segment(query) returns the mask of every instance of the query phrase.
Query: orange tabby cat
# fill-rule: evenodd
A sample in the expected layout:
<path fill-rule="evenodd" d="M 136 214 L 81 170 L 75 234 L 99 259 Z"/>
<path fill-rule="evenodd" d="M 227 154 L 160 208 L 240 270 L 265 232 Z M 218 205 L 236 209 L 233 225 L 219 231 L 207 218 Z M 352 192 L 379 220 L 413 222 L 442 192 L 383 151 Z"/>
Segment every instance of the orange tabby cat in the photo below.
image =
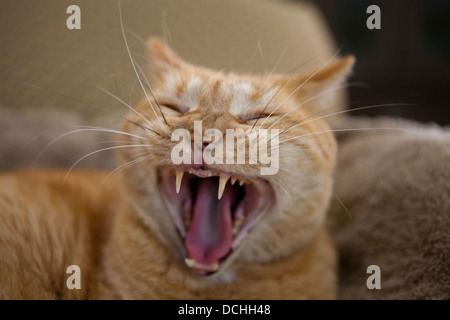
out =
<path fill-rule="evenodd" d="M 118 176 L 88 171 L 73 171 L 65 178 L 67 171 L 25 170 L 0 175 L 0 298 L 65 299 L 69 298 L 88 299 L 122 298 L 129 299 L 333 299 L 336 293 L 336 258 L 334 248 L 324 227 L 324 222 L 332 187 L 332 176 L 335 162 L 336 142 L 326 123 L 318 118 L 329 97 L 322 93 L 343 81 L 353 65 L 353 57 L 334 61 L 312 74 L 288 76 L 274 75 L 259 77 L 222 73 L 194 66 L 182 60 L 161 40 L 152 37 L 149 44 L 152 65 L 150 82 L 143 81 L 143 87 L 148 88 L 144 99 L 122 124 L 121 147 L 117 149 L 120 168 Z M 203 158 L 200 163 L 175 165 L 170 154 L 179 142 L 171 137 L 175 129 L 185 129 L 194 134 L 194 121 L 201 121 L 202 133 L 211 128 L 225 133 L 227 129 L 279 129 L 279 169 L 274 175 L 261 175 L 262 164 L 207 164 Z M 81 289 L 69 289 L 65 281 L 71 275 L 65 272 L 70 265 L 78 265 L 81 271 Z M 200 144 L 200 151 L 216 141 L 211 140 Z"/>

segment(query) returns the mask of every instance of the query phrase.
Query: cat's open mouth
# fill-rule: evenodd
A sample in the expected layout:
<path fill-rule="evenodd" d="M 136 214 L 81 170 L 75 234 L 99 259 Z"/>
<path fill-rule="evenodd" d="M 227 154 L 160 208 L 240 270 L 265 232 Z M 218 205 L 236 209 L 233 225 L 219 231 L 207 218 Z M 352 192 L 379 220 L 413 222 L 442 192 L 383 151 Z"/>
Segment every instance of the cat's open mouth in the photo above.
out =
<path fill-rule="evenodd" d="M 162 167 L 160 171 L 161 178 L 160 183 L 163 195 L 175 225 L 184 243 L 187 255 L 185 261 L 192 270 L 201 275 L 209 275 L 218 271 L 221 266 L 234 250 L 238 248 L 248 233 L 261 218 L 274 201 L 274 192 L 270 184 L 264 179 L 247 177 L 243 175 L 232 175 L 226 172 L 212 169 L 195 168 L 188 166 L 180 166 L 176 167 Z"/>

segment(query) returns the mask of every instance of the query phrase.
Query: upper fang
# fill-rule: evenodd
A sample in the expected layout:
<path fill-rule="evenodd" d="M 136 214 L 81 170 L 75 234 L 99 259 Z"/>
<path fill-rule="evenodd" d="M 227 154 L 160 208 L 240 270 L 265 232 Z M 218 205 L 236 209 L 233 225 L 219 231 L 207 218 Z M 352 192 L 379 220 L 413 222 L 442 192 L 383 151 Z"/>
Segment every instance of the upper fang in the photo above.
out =
<path fill-rule="evenodd" d="M 226 186 L 226 184 L 229 178 L 228 177 L 226 178 L 220 177 L 219 182 L 218 197 L 219 201 L 222 197 Z"/>
<path fill-rule="evenodd" d="M 182 179 L 184 174 L 185 173 L 181 171 L 177 171 L 176 174 L 176 193 L 178 194 L 180 190 Z"/>

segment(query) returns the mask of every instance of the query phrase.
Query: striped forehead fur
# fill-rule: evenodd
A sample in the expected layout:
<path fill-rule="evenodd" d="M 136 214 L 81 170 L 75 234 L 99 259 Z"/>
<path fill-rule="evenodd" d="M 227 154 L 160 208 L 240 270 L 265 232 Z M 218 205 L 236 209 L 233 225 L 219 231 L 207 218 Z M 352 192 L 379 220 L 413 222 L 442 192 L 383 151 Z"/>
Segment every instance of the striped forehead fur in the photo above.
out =
<path fill-rule="evenodd" d="M 191 77 L 185 86 L 185 90 L 181 92 L 180 97 L 181 102 L 186 106 L 189 107 L 193 107 L 198 105 L 199 99 L 200 89 L 202 85 L 202 80 L 198 77 Z"/>
<path fill-rule="evenodd" d="M 260 88 L 256 88 L 251 82 L 238 79 L 223 79 L 221 80 L 215 79 L 213 84 L 198 76 L 193 76 L 188 79 L 182 79 L 175 73 L 167 73 L 164 78 L 167 92 L 172 92 L 173 98 L 183 105 L 189 108 L 195 108 L 201 101 L 202 87 L 207 87 L 212 86 L 217 88 L 217 90 L 210 91 L 209 94 L 216 95 L 216 97 L 209 97 L 211 101 L 216 100 L 229 101 L 229 113 L 238 116 L 249 113 L 256 112 L 260 112 L 267 104 L 270 100 L 273 94 L 273 90 L 266 90 L 262 92 Z"/>

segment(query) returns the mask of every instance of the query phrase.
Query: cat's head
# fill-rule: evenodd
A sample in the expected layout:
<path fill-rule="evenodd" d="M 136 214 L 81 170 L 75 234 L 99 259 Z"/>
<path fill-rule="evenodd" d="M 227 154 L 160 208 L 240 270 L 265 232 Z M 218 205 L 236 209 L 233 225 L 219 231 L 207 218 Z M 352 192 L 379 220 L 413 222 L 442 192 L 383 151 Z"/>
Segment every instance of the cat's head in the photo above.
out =
<path fill-rule="evenodd" d="M 131 203 L 151 233 L 155 234 L 185 268 L 200 276 L 225 274 L 249 263 L 265 263 L 285 256 L 307 244 L 322 225 L 332 191 L 332 180 L 336 151 L 336 142 L 326 122 L 320 117 L 333 111 L 327 109 L 328 101 L 334 90 L 345 78 L 353 65 L 353 57 L 332 61 L 316 72 L 307 74 L 254 76 L 219 72 L 191 65 L 180 58 L 162 41 L 154 37 L 148 42 L 151 66 L 148 80 L 140 74 L 145 97 L 123 123 L 122 130 L 130 133 L 123 145 L 131 146 L 118 149 L 122 180 Z"/>

